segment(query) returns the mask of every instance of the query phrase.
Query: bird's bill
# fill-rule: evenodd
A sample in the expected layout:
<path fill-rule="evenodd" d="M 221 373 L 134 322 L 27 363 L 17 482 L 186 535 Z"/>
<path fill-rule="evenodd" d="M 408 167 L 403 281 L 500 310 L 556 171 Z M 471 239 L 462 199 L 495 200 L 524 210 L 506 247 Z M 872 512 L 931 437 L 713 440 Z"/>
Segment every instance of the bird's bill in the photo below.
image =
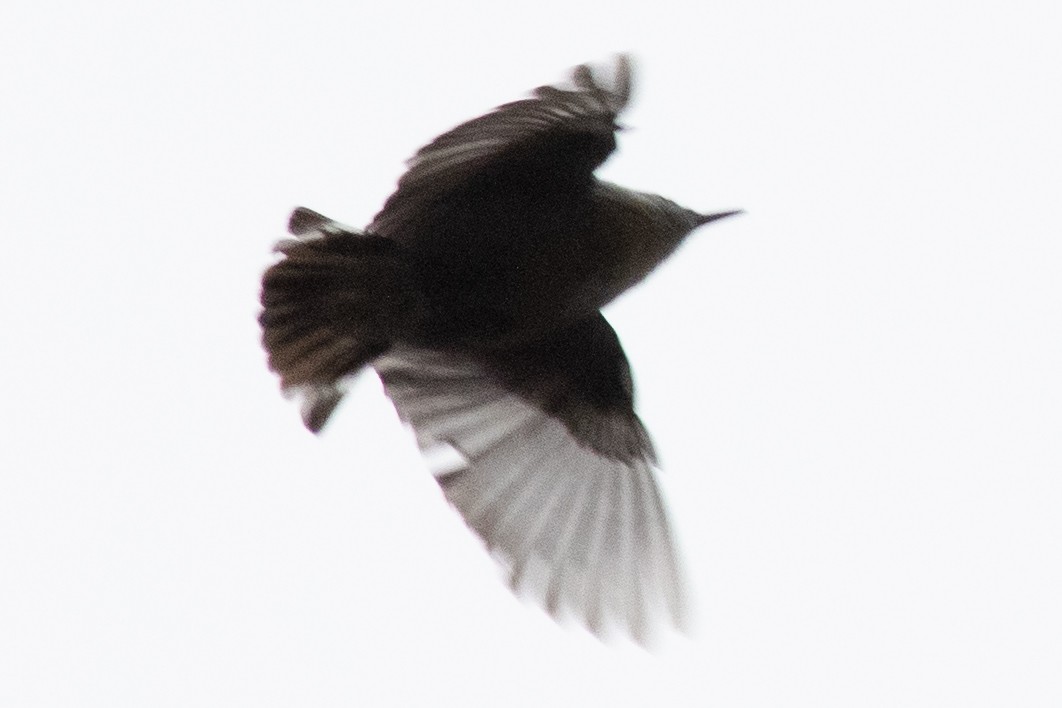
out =
<path fill-rule="evenodd" d="M 737 210 L 733 210 L 700 215 L 697 224 L 702 225 L 724 218 L 744 213 L 744 210 L 739 209 Z"/>

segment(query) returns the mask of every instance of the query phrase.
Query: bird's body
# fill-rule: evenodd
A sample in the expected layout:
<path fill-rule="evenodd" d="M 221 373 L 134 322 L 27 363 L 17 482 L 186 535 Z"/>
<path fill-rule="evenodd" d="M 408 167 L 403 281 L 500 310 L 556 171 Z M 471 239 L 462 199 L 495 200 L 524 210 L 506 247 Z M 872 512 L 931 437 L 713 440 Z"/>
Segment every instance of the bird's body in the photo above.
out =
<path fill-rule="evenodd" d="M 697 226 L 736 212 L 701 215 L 655 195 L 634 192 L 596 179 L 592 172 L 615 148 L 616 115 L 628 101 L 629 63 L 621 57 L 611 89 L 603 87 L 585 66 L 574 70 L 574 89 L 547 87 L 443 134 L 416 154 L 392 197 L 363 233 L 303 208 L 295 210 L 288 229 L 298 238 L 279 245 L 284 257 L 263 278 L 263 341 L 284 388 L 304 397 L 304 421 L 316 432 L 342 397 L 342 381 L 368 363 L 376 368 L 401 416 L 413 426 L 426 453 L 443 446 L 461 455 L 456 469 L 436 470 L 441 487 L 466 520 L 511 568 L 515 585 L 534 575 L 542 601 L 552 610 L 569 609 L 597 630 L 612 619 L 640 637 L 655 607 L 677 619 L 681 612 L 680 579 L 663 509 L 652 478 L 653 447 L 634 411 L 630 372 L 617 337 L 598 310 L 647 275 Z"/>

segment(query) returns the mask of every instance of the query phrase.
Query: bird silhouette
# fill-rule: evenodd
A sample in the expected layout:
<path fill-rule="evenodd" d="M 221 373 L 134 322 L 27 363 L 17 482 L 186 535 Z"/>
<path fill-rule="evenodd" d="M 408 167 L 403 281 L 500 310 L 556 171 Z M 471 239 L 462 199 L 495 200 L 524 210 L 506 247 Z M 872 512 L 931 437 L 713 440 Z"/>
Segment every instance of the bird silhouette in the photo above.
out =
<path fill-rule="evenodd" d="M 619 340 L 599 309 L 645 277 L 697 227 L 740 212 L 696 213 L 660 196 L 630 190 L 595 178 L 594 171 L 616 149 L 617 116 L 629 101 L 631 61 L 620 55 L 610 76 L 579 65 L 564 86 L 545 86 L 442 134 L 416 153 L 387 203 L 364 230 L 347 227 L 301 206 L 289 218 L 290 238 L 276 246 L 282 257 L 263 276 L 260 323 L 270 368 L 279 374 L 283 391 L 301 399 L 305 426 L 318 433 L 336 407 L 351 376 L 367 365 L 376 370 L 400 417 L 411 426 L 445 496 L 506 569 L 515 591 L 533 597 L 554 616 L 574 616 L 599 636 L 617 629 L 641 642 L 662 622 L 681 626 L 685 615 L 683 580 L 665 509 L 654 478 L 655 453 L 636 411 L 630 369 Z"/>

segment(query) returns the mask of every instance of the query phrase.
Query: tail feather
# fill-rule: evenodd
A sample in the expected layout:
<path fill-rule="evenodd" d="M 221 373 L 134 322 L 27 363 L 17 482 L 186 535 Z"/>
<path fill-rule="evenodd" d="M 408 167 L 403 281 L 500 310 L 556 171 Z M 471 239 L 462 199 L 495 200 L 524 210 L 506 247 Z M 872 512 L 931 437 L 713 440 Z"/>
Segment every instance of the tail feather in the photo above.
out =
<path fill-rule="evenodd" d="M 315 433 L 321 429 L 343 396 L 342 381 L 388 349 L 395 334 L 408 322 L 413 311 L 414 291 L 401 253 L 393 241 L 353 230 L 307 209 L 299 208 L 292 215 L 288 229 L 299 238 L 284 240 L 276 248 L 284 257 L 265 272 L 262 282 L 260 325 L 270 368 L 280 375 L 282 390 L 302 398 L 304 423 Z"/>
<path fill-rule="evenodd" d="M 299 236 L 317 231 L 323 233 L 331 231 L 352 231 L 352 230 L 319 213 L 304 207 L 297 207 L 289 217 L 288 230 L 292 235 Z"/>

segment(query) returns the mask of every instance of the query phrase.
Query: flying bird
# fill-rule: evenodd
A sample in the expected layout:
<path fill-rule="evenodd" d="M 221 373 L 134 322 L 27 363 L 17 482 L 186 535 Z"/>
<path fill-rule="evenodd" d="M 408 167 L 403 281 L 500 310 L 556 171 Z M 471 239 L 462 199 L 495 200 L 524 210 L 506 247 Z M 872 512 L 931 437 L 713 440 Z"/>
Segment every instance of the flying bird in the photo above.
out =
<path fill-rule="evenodd" d="M 635 412 L 631 373 L 618 337 L 599 309 L 648 275 L 696 228 L 739 212 L 698 213 L 659 196 L 630 190 L 595 178 L 594 172 L 616 148 L 617 117 L 629 101 L 631 62 L 621 55 L 610 73 L 579 65 L 566 85 L 544 87 L 442 134 L 416 153 L 383 208 L 365 229 L 350 228 L 301 206 L 289 218 L 290 238 L 277 244 L 281 258 L 263 275 L 259 321 L 270 368 L 279 375 L 283 392 L 301 399 L 304 424 L 313 432 L 321 430 L 340 401 L 350 378 L 368 365 L 376 370 L 401 419 L 410 425 L 444 495 L 507 571 L 515 591 L 534 598 L 554 616 L 574 616 L 599 636 L 617 630 L 642 642 L 657 624 L 681 625 L 686 611 L 681 571 L 664 504 L 654 479 L 655 455 L 649 435 Z"/>

